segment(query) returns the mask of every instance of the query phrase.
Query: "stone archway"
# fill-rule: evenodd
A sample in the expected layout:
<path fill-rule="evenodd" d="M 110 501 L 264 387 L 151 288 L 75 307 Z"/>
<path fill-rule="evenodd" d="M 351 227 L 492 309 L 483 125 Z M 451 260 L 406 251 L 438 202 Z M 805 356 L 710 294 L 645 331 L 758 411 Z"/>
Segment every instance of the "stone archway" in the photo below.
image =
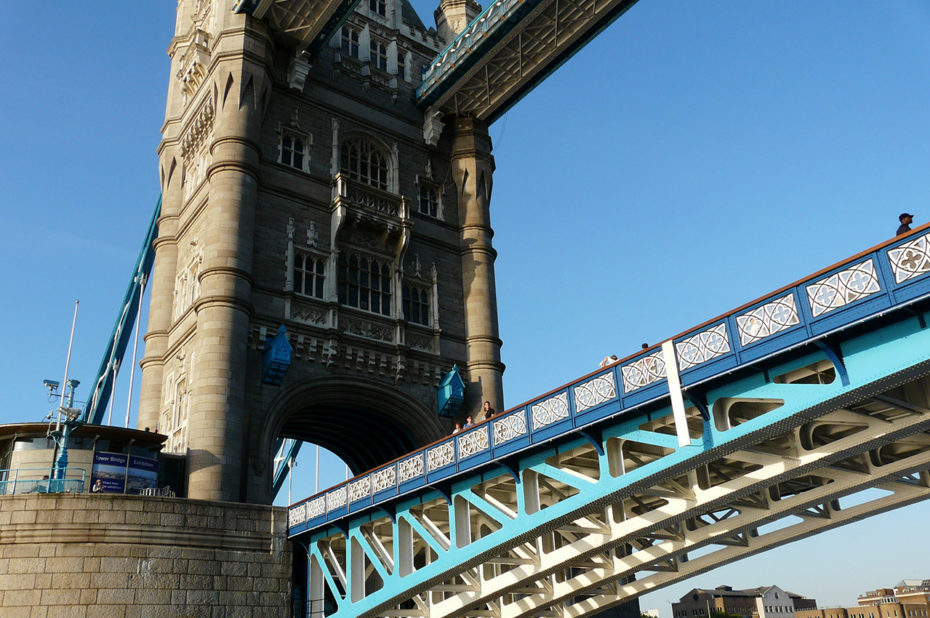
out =
<path fill-rule="evenodd" d="M 279 437 L 297 439 L 319 445 L 343 459 L 355 475 L 396 458 L 442 437 L 447 432 L 436 412 L 420 402 L 380 382 L 361 380 L 357 377 L 342 377 L 336 376 L 302 382 L 281 393 L 270 406 L 268 416 L 257 445 L 263 462 L 271 462 L 275 439 Z M 262 469 L 271 470 L 271 465 L 263 465 Z M 270 484 L 270 477 L 263 484 Z"/>

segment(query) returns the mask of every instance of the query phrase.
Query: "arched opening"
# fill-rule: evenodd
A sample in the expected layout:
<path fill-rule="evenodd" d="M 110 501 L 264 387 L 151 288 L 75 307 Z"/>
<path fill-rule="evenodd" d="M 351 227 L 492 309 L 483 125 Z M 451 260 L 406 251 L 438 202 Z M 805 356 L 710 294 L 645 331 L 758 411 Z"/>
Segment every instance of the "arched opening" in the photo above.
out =
<path fill-rule="evenodd" d="M 307 443 L 306 454 L 313 450 L 309 445 L 317 445 L 334 455 L 348 466 L 353 476 L 399 457 L 441 437 L 445 432 L 436 412 L 423 403 L 384 384 L 373 381 L 361 381 L 356 377 L 331 377 L 298 384 L 280 395 L 272 406 L 261 443 L 269 462 L 274 458 L 273 448 L 276 438 L 292 438 Z M 331 482 L 321 480 L 320 491 L 330 486 Z"/>

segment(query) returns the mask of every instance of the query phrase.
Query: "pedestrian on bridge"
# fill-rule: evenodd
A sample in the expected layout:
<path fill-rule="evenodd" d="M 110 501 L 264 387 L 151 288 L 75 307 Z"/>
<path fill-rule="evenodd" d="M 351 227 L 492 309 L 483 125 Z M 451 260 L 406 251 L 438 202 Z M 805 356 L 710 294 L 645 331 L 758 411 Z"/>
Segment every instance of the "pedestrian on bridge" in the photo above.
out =
<path fill-rule="evenodd" d="M 900 224 L 897 230 L 896 235 L 900 235 L 905 233 L 911 230 L 910 224 L 913 222 L 914 215 L 905 212 L 899 215 L 899 220 Z"/>
<path fill-rule="evenodd" d="M 483 406 L 483 412 L 485 421 L 486 420 L 491 418 L 497 413 L 491 405 L 490 401 L 484 401 Z"/>

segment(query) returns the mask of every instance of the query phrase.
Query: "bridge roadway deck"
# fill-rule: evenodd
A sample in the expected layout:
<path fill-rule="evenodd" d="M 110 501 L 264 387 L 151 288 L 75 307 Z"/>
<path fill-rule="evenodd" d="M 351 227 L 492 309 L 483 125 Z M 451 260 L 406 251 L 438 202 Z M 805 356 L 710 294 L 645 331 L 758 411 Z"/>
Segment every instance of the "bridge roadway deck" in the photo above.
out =
<path fill-rule="evenodd" d="M 328 525 L 345 526 L 345 521 L 376 508 L 386 509 L 397 500 L 466 473 L 473 473 L 502 464 L 557 438 L 578 435 L 606 420 L 624 417 L 670 396 L 662 347 L 657 345 L 629 356 L 604 369 L 592 373 L 509 410 L 469 430 L 427 446 L 292 505 L 289 510 L 289 536 L 295 537 Z M 702 385 L 808 343 L 817 343 L 830 355 L 839 352 L 829 343 L 833 334 L 907 307 L 930 296 L 930 223 L 910 233 L 860 253 L 714 319 L 709 320 L 672 338 L 682 389 L 691 404 L 705 411 L 707 403 L 700 394 Z"/>

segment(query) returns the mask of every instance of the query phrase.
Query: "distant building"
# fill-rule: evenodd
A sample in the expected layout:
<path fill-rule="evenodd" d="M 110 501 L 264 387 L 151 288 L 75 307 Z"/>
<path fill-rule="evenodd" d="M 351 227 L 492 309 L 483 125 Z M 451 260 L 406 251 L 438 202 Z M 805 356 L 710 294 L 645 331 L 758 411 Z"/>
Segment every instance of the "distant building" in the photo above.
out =
<path fill-rule="evenodd" d="M 858 597 L 856 606 L 805 610 L 796 612 L 795 618 L 927 618 L 930 613 L 930 580 L 905 579 L 892 588 L 881 588 L 864 593 Z"/>
<path fill-rule="evenodd" d="M 895 589 L 891 588 L 881 588 L 876 590 L 867 592 L 857 598 L 858 605 L 862 606 L 897 603 L 897 599 L 895 595 Z"/>
<path fill-rule="evenodd" d="M 905 618 L 926 618 L 930 609 L 930 579 L 919 580 L 909 579 L 900 581 L 895 588 L 895 594 L 900 604 L 901 602 Z"/>
<path fill-rule="evenodd" d="M 892 588 L 883 588 L 860 595 L 857 600 L 859 605 L 876 604 L 900 604 L 905 611 L 912 611 L 916 612 L 920 609 L 926 610 L 930 604 L 930 579 L 906 579 L 901 581 Z M 926 616 L 926 613 L 906 613 L 905 616 L 910 617 Z"/>
<path fill-rule="evenodd" d="M 794 618 L 797 611 L 816 608 L 816 600 L 806 598 L 798 594 L 786 591 L 776 586 L 767 586 L 740 590 L 736 590 L 729 586 L 719 586 L 714 589 L 693 589 L 685 595 L 676 603 L 672 604 L 674 618 L 695 618 L 708 617 L 715 611 L 750 618 Z M 846 616 L 839 616 L 835 618 L 849 618 Z"/>

